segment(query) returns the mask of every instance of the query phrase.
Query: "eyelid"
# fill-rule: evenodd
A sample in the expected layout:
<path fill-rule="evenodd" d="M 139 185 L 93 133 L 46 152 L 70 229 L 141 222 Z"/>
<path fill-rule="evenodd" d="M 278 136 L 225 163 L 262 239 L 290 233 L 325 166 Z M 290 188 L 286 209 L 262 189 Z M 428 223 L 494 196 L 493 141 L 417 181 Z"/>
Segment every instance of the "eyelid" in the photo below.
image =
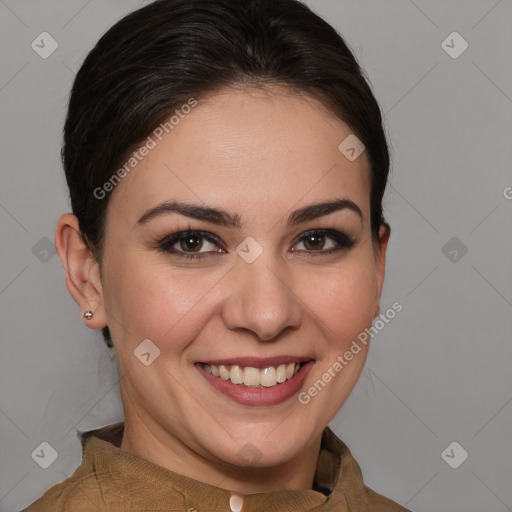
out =
<path fill-rule="evenodd" d="M 222 246 L 223 245 L 220 239 L 212 233 L 200 230 L 187 229 L 177 231 L 166 236 L 158 241 L 155 248 L 161 251 L 173 254 L 185 255 L 185 257 L 204 257 L 204 255 L 213 253 L 211 251 L 199 253 L 188 252 L 177 250 L 170 250 L 173 246 L 188 235 L 194 235 L 201 239 L 204 239 L 211 243 L 221 247 L 225 251 Z M 196 254 L 202 256 L 193 256 Z"/>
<path fill-rule="evenodd" d="M 348 245 L 349 244 L 354 244 L 356 240 L 344 232 L 336 229 L 322 228 L 314 228 L 316 229 L 311 229 L 300 234 L 296 239 L 293 245 L 295 245 L 300 242 L 307 238 L 308 236 L 319 233 L 326 236 L 328 238 L 334 239 L 336 241 L 341 244 L 340 241 L 341 240 Z M 315 252 L 313 251 L 307 251 L 310 252 Z M 322 252 L 321 250 L 317 252 Z"/>
<path fill-rule="evenodd" d="M 199 259 L 207 257 L 213 254 L 218 254 L 220 251 L 190 252 L 172 249 L 172 246 L 188 235 L 194 235 L 220 247 L 222 251 L 226 251 L 220 239 L 212 233 L 206 231 L 190 229 L 186 229 L 174 232 L 157 241 L 154 248 L 160 251 L 164 252 L 184 258 L 195 259 Z M 320 234 L 335 241 L 337 245 L 336 247 L 324 250 L 291 250 L 294 252 L 298 252 L 310 254 L 316 256 L 331 254 L 352 248 L 356 242 L 354 238 L 342 231 L 326 228 L 315 228 L 301 233 L 293 242 L 293 246 L 305 240 L 309 236 L 315 234 Z"/>

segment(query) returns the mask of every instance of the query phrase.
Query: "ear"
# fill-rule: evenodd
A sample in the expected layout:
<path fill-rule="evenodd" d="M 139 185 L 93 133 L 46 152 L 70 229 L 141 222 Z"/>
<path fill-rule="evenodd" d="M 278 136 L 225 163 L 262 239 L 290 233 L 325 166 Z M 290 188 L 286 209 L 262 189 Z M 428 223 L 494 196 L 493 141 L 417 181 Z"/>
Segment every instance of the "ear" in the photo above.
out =
<path fill-rule="evenodd" d="M 67 212 L 58 219 L 55 237 L 55 246 L 65 271 L 66 286 L 70 294 L 79 306 L 83 323 L 93 329 L 101 329 L 107 325 L 107 320 L 104 309 L 104 299 L 99 270 L 99 264 L 83 241 L 76 216 Z M 88 320 L 83 317 L 83 313 L 88 309 L 93 312 L 92 318 Z"/>
<path fill-rule="evenodd" d="M 377 276 L 376 302 L 375 304 L 374 317 L 377 317 L 380 313 L 380 300 L 384 282 L 386 257 L 387 247 L 391 231 L 389 224 L 385 223 L 382 223 L 379 230 L 379 245 L 375 257 L 375 264 Z"/>

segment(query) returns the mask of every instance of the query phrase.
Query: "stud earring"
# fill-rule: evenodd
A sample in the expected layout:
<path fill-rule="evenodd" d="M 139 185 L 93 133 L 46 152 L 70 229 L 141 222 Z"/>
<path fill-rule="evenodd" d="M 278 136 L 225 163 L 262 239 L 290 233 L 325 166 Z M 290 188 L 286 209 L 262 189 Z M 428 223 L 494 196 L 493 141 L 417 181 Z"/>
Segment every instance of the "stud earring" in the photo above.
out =
<path fill-rule="evenodd" d="M 90 310 L 86 310 L 83 314 L 84 317 L 88 320 L 92 318 L 93 314 L 94 313 Z"/>

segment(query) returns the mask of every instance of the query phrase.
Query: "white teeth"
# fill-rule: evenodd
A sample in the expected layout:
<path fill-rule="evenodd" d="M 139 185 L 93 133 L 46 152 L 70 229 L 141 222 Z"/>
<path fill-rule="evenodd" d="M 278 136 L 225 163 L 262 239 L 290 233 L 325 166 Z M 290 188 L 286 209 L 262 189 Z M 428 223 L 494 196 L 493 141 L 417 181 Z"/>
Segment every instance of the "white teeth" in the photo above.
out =
<path fill-rule="evenodd" d="M 282 364 L 277 367 L 276 374 L 276 379 L 278 383 L 282 383 L 286 381 L 287 377 L 286 368 L 286 364 Z"/>
<path fill-rule="evenodd" d="M 272 387 L 278 384 L 283 383 L 287 380 L 292 378 L 300 369 L 300 363 L 290 363 L 286 364 L 281 364 L 276 367 L 270 366 L 260 370 L 260 369 L 252 367 L 241 367 L 237 364 L 230 367 L 223 365 L 218 366 L 214 365 L 203 364 L 204 370 L 216 377 L 220 377 L 223 380 L 229 380 L 235 384 L 242 384 L 249 387 Z"/>
<path fill-rule="evenodd" d="M 241 368 L 237 365 L 235 365 L 231 367 L 230 375 L 230 379 L 232 383 L 237 384 L 242 384 L 243 382 L 243 372 Z"/>
<path fill-rule="evenodd" d="M 261 371 L 257 369 L 252 367 L 248 367 L 244 368 L 243 381 L 246 386 L 259 386 L 261 383 L 260 372 Z"/>
<path fill-rule="evenodd" d="M 230 373 L 226 368 L 224 365 L 220 365 L 218 369 L 219 369 L 219 375 L 222 380 L 228 380 L 230 377 Z"/>
<path fill-rule="evenodd" d="M 271 366 L 264 369 L 261 373 L 261 385 L 265 387 L 270 387 L 275 386 L 277 382 L 276 377 L 276 370 L 275 368 Z"/>

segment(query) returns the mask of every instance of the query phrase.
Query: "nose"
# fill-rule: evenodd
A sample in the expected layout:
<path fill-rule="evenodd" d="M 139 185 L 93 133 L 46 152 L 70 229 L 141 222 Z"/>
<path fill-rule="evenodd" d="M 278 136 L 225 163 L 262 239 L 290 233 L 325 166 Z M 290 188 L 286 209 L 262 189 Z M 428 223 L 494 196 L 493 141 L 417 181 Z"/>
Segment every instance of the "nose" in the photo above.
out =
<path fill-rule="evenodd" d="M 235 263 L 235 267 L 230 273 L 230 281 L 228 285 L 229 296 L 224 305 L 222 317 L 226 326 L 232 330 L 245 330 L 252 331 L 260 340 L 267 341 L 275 340 L 284 329 L 296 329 L 301 325 L 302 311 L 300 307 L 301 301 L 294 292 L 289 273 L 283 262 L 277 263 L 264 253 L 251 263 L 247 263 L 241 258 Z"/>

